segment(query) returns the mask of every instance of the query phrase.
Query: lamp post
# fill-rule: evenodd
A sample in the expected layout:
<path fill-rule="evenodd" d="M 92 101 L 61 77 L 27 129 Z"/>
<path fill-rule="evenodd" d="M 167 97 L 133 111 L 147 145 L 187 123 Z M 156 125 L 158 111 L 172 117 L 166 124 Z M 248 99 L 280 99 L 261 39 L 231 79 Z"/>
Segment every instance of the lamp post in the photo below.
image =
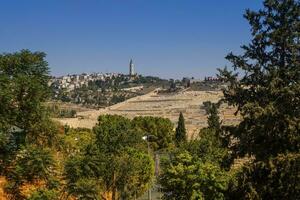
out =
<path fill-rule="evenodd" d="M 142 139 L 146 141 L 147 143 L 148 154 L 151 158 L 150 150 L 150 147 L 149 140 L 151 137 L 154 138 L 156 138 L 156 136 L 148 134 L 148 135 L 142 137 Z M 153 199 L 151 197 L 151 187 L 149 187 L 148 190 L 148 200 L 149 200 Z"/>

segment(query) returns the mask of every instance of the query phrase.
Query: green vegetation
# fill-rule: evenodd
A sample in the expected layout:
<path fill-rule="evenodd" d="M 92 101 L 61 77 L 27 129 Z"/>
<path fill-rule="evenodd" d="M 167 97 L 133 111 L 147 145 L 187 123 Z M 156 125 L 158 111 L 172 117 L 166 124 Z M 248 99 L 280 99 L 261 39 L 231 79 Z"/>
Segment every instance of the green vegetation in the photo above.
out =
<path fill-rule="evenodd" d="M 63 127 L 51 121 L 51 115 L 65 113 L 57 107 L 47 108 L 46 101 L 49 97 L 49 89 L 47 85 L 48 77 L 48 70 L 46 61 L 44 60 L 45 54 L 37 52 L 33 53 L 27 50 L 11 54 L 4 54 L 0 56 L 0 104 L 0 130 L 0 172 L 7 182 L 4 189 L 9 198 L 18 200 L 27 199 L 33 200 L 44 199 L 54 200 L 59 199 L 128 199 L 137 198 L 143 194 L 151 185 L 154 174 L 154 166 L 152 157 L 148 154 L 146 142 L 142 138 L 146 131 L 157 136 L 157 140 L 153 141 L 153 147 L 162 149 L 173 145 L 173 125 L 169 120 L 161 118 L 138 118 L 132 120 L 116 115 L 110 115 L 100 116 L 97 124 L 93 130 L 85 129 L 73 129 L 67 126 Z M 144 126 L 149 122 L 151 127 Z"/>
<path fill-rule="evenodd" d="M 29 50 L 25 50 L 12 54 L 4 54 L 0 55 L 0 83 L 1 87 L 0 92 L 0 133 L 1 155 L 0 159 L 1 167 L 0 175 L 5 177 L 8 182 L 5 189 L 11 199 L 23 199 L 27 196 L 22 192 L 22 188 L 27 185 L 39 182 L 43 184 L 47 189 L 54 189 L 55 185 L 53 184 L 56 167 L 53 150 L 58 140 L 58 127 L 49 119 L 49 115 L 43 103 L 49 96 L 48 81 L 48 71 L 47 62 L 44 60 L 45 54 L 40 52 L 31 53 Z"/>
<path fill-rule="evenodd" d="M 249 45 L 241 46 L 245 54 L 237 56 L 231 53 L 226 57 L 233 65 L 235 72 L 231 72 L 226 69 L 220 71 L 220 77 L 230 83 L 229 89 L 224 90 L 224 101 L 237 107 L 242 119 L 241 123 L 234 127 L 227 127 L 228 136 L 237 140 L 232 146 L 233 155 L 242 157 L 248 155 L 254 158 L 253 163 L 243 168 L 241 173 L 237 177 L 238 182 L 236 188 L 231 191 L 233 195 L 237 189 L 244 199 L 300 199 L 299 191 L 300 179 L 296 180 L 292 177 L 299 177 L 299 170 L 296 166 L 299 161 L 300 133 L 299 129 L 300 119 L 300 62 L 299 42 L 300 6 L 299 1 L 289 0 L 284 1 L 276 0 L 265 0 L 263 9 L 256 12 L 247 10 L 245 17 L 251 26 L 252 39 Z M 237 71 L 243 71 L 243 77 L 238 81 Z"/>
<path fill-rule="evenodd" d="M 205 105 L 210 105 L 212 109 L 208 109 L 208 119 L 210 126 L 201 130 L 197 139 L 195 139 L 181 143 L 178 147 L 169 153 L 169 156 L 162 161 L 162 173 L 160 176 L 160 183 L 162 187 L 163 195 L 163 199 L 225 199 L 225 194 L 227 190 L 230 178 L 227 172 L 228 168 L 227 164 L 229 156 L 229 152 L 225 145 L 224 141 L 220 135 L 220 129 L 216 129 L 216 127 L 220 127 L 221 124 L 215 104 L 206 102 Z"/>
<path fill-rule="evenodd" d="M 174 134 L 173 128 L 173 124 L 169 119 L 158 117 L 136 117 L 132 120 L 133 126 L 134 128 L 144 136 L 151 135 L 155 137 L 149 141 L 152 150 L 156 151 L 168 148 L 174 146 L 173 142 Z"/>
<path fill-rule="evenodd" d="M 185 143 L 187 140 L 185 125 L 185 123 L 184 118 L 182 113 L 181 111 L 179 116 L 178 123 L 176 130 L 175 135 L 176 146 L 180 146 L 180 144 Z"/>
<path fill-rule="evenodd" d="M 209 101 L 205 102 L 203 102 L 203 106 L 205 110 L 207 115 L 208 115 L 207 121 L 208 123 L 208 127 L 217 130 L 215 131 L 220 131 L 221 129 L 221 124 L 220 117 L 218 115 L 218 110 L 220 106 L 220 103 L 212 103 Z"/>
<path fill-rule="evenodd" d="M 67 109 L 59 108 L 59 106 L 55 104 L 54 105 L 50 105 L 49 104 L 48 109 L 51 115 L 51 117 L 58 118 L 72 118 L 76 117 L 77 112 L 75 111 L 77 110 L 71 109 Z"/>
<path fill-rule="evenodd" d="M 67 160 L 65 171 L 67 182 L 67 187 L 70 194 L 78 198 L 93 199 L 100 195 L 108 199 L 111 193 L 111 199 L 118 199 L 122 198 L 129 199 L 142 195 L 148 187 L 153 177 L 154 171 L 153 161 L 146 151 L 143 145 L 142 136 L 136 133 L 132 128 L 132 123 L 129 119 L 115 115 L 105 115 L 99 117 L 98 122 L 93 131 L 95 138 L 86 146 L 81 149 Z"/>
<path fill-rule="evenodd" d="M 70 102 L 82 105 L 86 107 L 94 108 L 98 108 L 105 107 L 119 103 L 136 96 L 142 95 L 156 88 L 161 87 L 167 87 L 169 83 L 167 80 L 161 79 L 157 77 L 139 75 L 135 79 L 131 80 L 127 75 L 118 75 L 104 80 L 100 80 L 90 81 L 85 85 L 83 85 L 72 90 L 63 89 L 58 87 L 54 82 L 51 87 L 52 93 L 52 100 L 66 102 Z M 139 90 L 135 91 L 124 91 L 125 88 L 137 87 L 138 86 L 143 86 L 143 88 Z"/>
<path fill-rule="evenodd" d="M 229 54 L 226 58 L 233 63 L 234 71 L 220 70 L 219 78 L 229 83 L 228 88 L 224 89 L 224 99 L 218 104 L 204 102 L 204 107 L 208 116 L 208 127 L 200 131 L 199 138 L 188 142 L 183 146 L 174 150 L 164 162 L 160 182 L 162 186 L 164 199 L 300 199 L 299 158 L 300 136 L 299 132 L 300 116 L 300 80 L 299 45 L 300 2 L 291 0 L 282 1 L 276 0 L 265 0 L 264 4 L 265 8 L 257 12 L 247 11 L 245 15 L 252 27 L 252 34 L 253 38 L 249 46 L 241 46 L 245 52 L 240 56 Z M 223 126 L 218 115 L 218 108 L 221 102 L 237 107 L 237 111 L 241 117 L 241 122 L 235 126 Z M 236 169 L 232 168 L 234 159 L 241 157 L 251 157 L 247 164 Z M 242 79 L 238 77 L 237 71 L 243 71 Z M 202 166 L 209 166 L 204 171 Z"/>
<path fill-rule="evenodd" d="M 124 199 L 137 199 L 154 183 L 154 154 L 162 156 L 158 180 L 164 199 L 256 199 L 300 199 L 300 154 L 299 150 L 300 144 L 300 46 L 299 42 L 300 18 L 300 2 L 293 0 L 265 0 L 263 9 L 257 12 L 247 11 L 245 15 L 251 26 L 252 39 L 250 44 L 243 46 L 244 54 L 239 56 L 228 54 L 227 59 L 233 63 L 234 71 L 220 70 L 219 78 L 229 84 L 224 91 L 224 99 L 218 103 L 204 102 L 203 107 L 207 112 L 208 127 L 201 129 L 197 138 L 187 141 L 183 114 L 180 114 L 176 131 L 170 120 L 158 117 L 137 117 L 131 120 L 117 115 L 107 115 L 99 116 L 97 125 L 92 129 L 74 129 L 54 123 L 51 119 L 51 114 L 68 115 L 55 107 L 50 113 L 45 103 L 50 97 L 48 68 L 44 53 L 25 50 L 16 53 L 0 55 L 0 174 L 7 182 L 4 189 L 9 199 L 16 200 L 100 199 L 111 200 Z M 225 127 L 220 119 L 218 109 L 223 102 L 236 107 L 241 119 L 239 124 Z M 236 158 L 247 158 L 247 164 L 236 167 L 234 163 Z M 145 83 L 149 80 L 141 78 L 136 80 Z M 142 140 L 143 136 L 149 136 L 147 141 Z M 243 70 L 241 78 L 236 74 Z M 119 97 L 115 96 L 115 101 L 119 101 Z M 121 84 L 122 80 L 114 80 Z"/>
<path fill-rule="evenodd" d="M 160 184 L 162 185 L 162 190 L 164 194 L 163 199 L 174 200 L 182 200 L 191 199 L 189 200 L 204 199 L 212 200 L 219 199 L 224 199 L 224 194 L 223 194 L 226 190 L 228 179 L 225 172 L 218 167 L 218 166 L 208 162 L 202 162 L 196 159 L 188 152 L 183 150 L 175 153 L 169 160 L 167 160 L 162 164 L 163 168 L 163 172 L 161 176 Z"/>

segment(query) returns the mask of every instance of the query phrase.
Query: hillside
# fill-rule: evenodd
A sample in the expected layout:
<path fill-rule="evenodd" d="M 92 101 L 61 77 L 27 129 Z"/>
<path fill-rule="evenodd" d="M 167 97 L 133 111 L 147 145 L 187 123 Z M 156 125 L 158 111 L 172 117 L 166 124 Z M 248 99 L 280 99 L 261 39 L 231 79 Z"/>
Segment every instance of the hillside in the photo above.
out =
<path fill-rule="evenodd" d="M 121 103 L 103 109 L 86 111 L 77 113 L 77 118 L 66 118 L 58 119 L 62 124 L 66 124 L 72 127 L 79 127 L 92 128 L 96 123 L 98 115 L 109 114 L 116 114 L 131 118 L 138 116 L 156 116 L 168 118 L 175 124 L 177 123 L 179 113 L 182 112 L 186 121 L 186 127 L 188 131 L 189 137 L 191 137 L 198 132 L 200 128 L 205 127 L 207 119 L 205 111 L 202 107 L 203 102 L 208 101 L 217 102 L 222 96 L 222 91 L 185 91 L 174 93 L 164 94 L 158 93 L 158 89 L 145 95 L 132 98 Z M 220 116 L 225 124 L 237 123 L 238 119 L 234 114 L 234 109 L 227 106 L 222 106 L 220 110 Z"/>

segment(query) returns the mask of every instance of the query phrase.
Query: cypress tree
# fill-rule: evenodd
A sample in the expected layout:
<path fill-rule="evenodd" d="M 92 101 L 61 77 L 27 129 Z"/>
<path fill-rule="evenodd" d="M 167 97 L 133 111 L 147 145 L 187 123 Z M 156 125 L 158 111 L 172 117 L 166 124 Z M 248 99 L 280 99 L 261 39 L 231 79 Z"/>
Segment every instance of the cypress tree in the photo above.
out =
<path fill-rule="evenodd" d="M 203 102 L 203 105 L 207 115 L 209 116 L 207 118 L 208 128 L 213 129 L 218 132 L 219 131 L 221 130 L 221 121 L 219 116 L 219 112 L 218 110 L 220 106 L 220 103 L 213 103 L 209 101 L 205 101 L 207 102 Z"/>
<path fill-rule="evenodd" d="M 187 140 L 185 124 L 185 121 L 182 113 L 181 111 L 179 116 L 178 123 L 176 130 L 175 137 L 176 141 L 176 145 L 178 146 L 182 143 L 186 142 Z"/>

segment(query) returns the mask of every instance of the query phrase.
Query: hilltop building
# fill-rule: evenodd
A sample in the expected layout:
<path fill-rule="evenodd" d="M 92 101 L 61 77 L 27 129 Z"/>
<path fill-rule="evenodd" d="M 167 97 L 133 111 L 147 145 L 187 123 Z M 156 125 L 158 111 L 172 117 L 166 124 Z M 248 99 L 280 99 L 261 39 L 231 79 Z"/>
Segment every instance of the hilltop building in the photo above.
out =
<path fill-rule="evenodd" d="M 129 76 L 135 76 L 136 75 L 134 69 L 134 65 L 132 60 L 131 58 L 129 65 Z"/>

